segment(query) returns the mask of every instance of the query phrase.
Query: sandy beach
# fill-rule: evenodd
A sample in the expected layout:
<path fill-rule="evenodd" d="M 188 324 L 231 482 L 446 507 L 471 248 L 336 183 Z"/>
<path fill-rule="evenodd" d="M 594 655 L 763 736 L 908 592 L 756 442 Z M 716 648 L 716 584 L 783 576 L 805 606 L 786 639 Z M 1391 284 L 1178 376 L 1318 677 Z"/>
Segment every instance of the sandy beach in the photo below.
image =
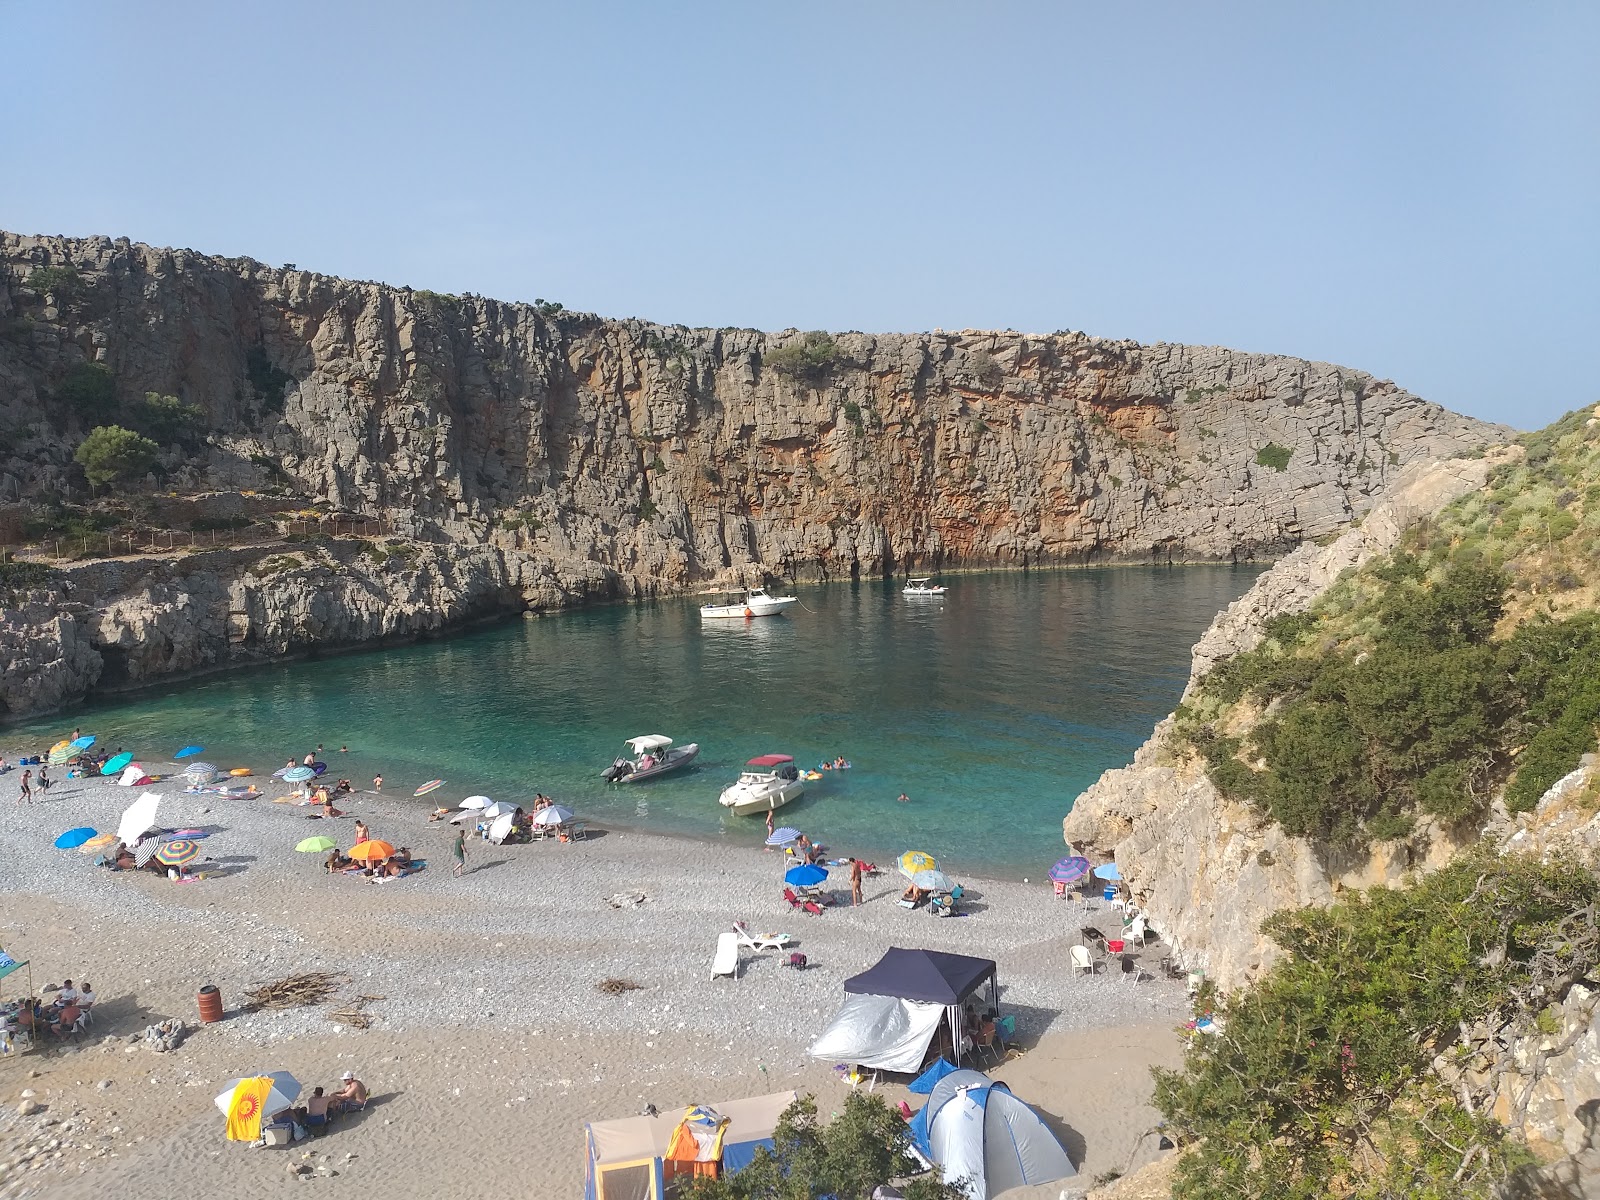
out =
<path fill-rule="evenodd" d="M 203 881 L 175 884 L 150 873 L 95 870 L 90 855 L 50 848 L 58 833 L 80 824 L 110 830 L 137 790 L 65 779 L 33 806 L 15 804 L 16 772 L 0 777 L 0 947 L 33 963 L 35 983 L 90 979 L 99 997 L 92 1034 L 79 1044 L 0 1061 L 0 1195 L 161 1197 L 175 1193 L 275 1196 L 302 1155 L 338 1173 L 313 1176 L 317 1189 L 383 1188 L 389 1196 L 580 1194 L 583 1122 L 791 1088 L 815 1093 L 825 1114 L 846 1092 L 832 1065 L 804 1054 L 841 999 L 841 982 L 897 944 L 980 954 L 998 961 L 1003 1009 L 1017 1016 L 1020 1051 L 995 1072 L 1055 1126 L 1084 1179 L 1126 1168 L 1138 1135 L 1151 1126 L 1149 1065 L 1176 1063 L 1187 1009 L 1181 984 L 1072 975 L 1066 959 L 1085 914 L 1045 885 L 966 879 L 958 862 L 943 864 L 967 886 L 969 916 L 941 921 L 892 903 L 901 886 L 892 870 L 867 883 L 865 905 L 805 917 L 781 902 L 782 855 L 600 828 L 585 841 L 496 847 L 469 839 L 469 875 L 450 876 L 449 827 L 429 823 L 415 801 L 363 793 L 340 799 L 350 816 L 330 821 L 274 799 L 289 790 L 279 784 L 248 800 L 184 792 L 181 777 L 160 783 L 162 826 L 205 828 Z M 286 1068 L 309 1089 L 351 1068 L 371 1087 L 376 1103 L 323 1138 L 277 1151 L 228 1144 L 213 1097 L 229 1077 Z M 340 996 L 373 995 L 371 1028 L 357 1031 L 329 1021 L 334 1004 L 283 1011 L 235 1012 L 245 988 L 302 970 L 334 970 L 350 977 Z M 431 864 L 419 875 L 380 884 L 321 871 L 321 856 L 293 853 L 299 839 L 324 833 L 350 845 L 355 817 Z M 811 966 L 799 973 L 746 950 L 737 980 L 710 978 L 716 935 L 734 920 L 794 935 Z M 198 987 L 218 985 L 230 1014 L 165 1055 L 126 1047 L 127 1037 L 168 1016 L 196 1022 Z M 24 1087 L 48 1108 L 33 1118 L 14 1115 Z M 597 990 L 608 976 L 642 985 L 616 996 Z M 641 892 L 644 902 L 616 909 L 610 897 Z"/>

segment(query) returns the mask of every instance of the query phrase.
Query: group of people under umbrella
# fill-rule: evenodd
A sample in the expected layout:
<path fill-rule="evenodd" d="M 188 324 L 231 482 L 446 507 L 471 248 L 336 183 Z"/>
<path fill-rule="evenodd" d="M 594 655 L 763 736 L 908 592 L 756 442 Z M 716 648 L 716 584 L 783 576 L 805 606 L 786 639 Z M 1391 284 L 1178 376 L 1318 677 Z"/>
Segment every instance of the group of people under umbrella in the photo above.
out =
<path fill-rule="evenodd" d="M 161 795 L 145 791 L 121 814 L 115 833 L 102 833 L 90 826 L 81 826 L 65 831 L 53 842 L 57 849 L 76 849 L 83 853 L 98 853 L 94 864 L 114 870 L 148 869 L 176 880 L 190 879 L 189 869 L 202 855 L 201 842 L 210 835 L 206 829 L 163 829 L 156 822 Z"/>
<path fill-rule="evenodd" d="M 798 829 L 783 827 L 772 832 L 766 840 L 767 847 L 785 849 L 786 857 L 800 861 L 786 868 L 784 898 L 792 906 L 808 912 L 819 912 L 822 904 L 831 903 L 831 897 L 819 890 L 828 877 L 830 866 L 849 866 L 853 903 L 861 904 L 861 883 L 863 876 L 878 874 L 876 865 L 854 858 L 829 863 L 822 847 L 811 842 Z M 929 912 L 941 916 L 955 915 L 964 890 L 942 871 L 933 855 L 921 850 L 910 850 L 900 855 L 895 865 L 908 882 L 897 903 L 904 908 L 914 909 L 927 903 Z"/>

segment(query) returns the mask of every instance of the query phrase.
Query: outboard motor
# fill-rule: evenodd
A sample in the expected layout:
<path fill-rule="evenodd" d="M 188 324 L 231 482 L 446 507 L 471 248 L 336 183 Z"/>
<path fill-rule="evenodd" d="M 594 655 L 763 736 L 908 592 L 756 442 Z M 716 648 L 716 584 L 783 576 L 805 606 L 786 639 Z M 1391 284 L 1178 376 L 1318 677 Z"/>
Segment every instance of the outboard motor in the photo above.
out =
<path fill-rule="evenodd" d="M 609 782 L 616 782 L 625 777 L 633 771 L 633 765 L 631 761 L 625 758 L 617 758 L 611 766 L 602 772 L 602 778 Z"/>

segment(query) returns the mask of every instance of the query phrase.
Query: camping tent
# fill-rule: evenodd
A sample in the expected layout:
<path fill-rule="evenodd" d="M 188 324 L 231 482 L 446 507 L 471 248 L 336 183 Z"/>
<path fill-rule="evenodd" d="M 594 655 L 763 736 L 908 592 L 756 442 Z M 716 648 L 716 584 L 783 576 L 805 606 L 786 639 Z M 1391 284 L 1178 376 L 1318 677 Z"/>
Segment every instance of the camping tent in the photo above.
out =
<path fill-rule="evenodd" d="M 996 963 L 992 960 L 929 950 L 892 948 L 873 967 L 844 981 L 846 999 L 830 1024 L 809 1049 L 810 1056 L 854 1063 L 863 1067 L 906 1073 L 918 1071 L 942 1018 L 949 1023 L 954 1051 L 959 1057 L 962 1004 L 987 984 L 989 1008 L 997 1007 Z"/>
<path fill-rule="evenodd" d="M 697 1107 L 680 1114 L 640 1116 L 585 1125 L 587 1162 L 585 1200 L 663 1200 L 668 1182 L 679 1174 L 704 1173 L 704 1166 L 669 1157 L 675 1134 L 691 1113 L 698 1119 L 708 1110 L 725 1121 L 720 1131 L 720 1170 L 731 1174 L 749 1165 L 758 1147 L 772 1148 L 772 1135 L 781 1114 L 797 1099 L 794 1090 Z"/>
<path fill-rule="evenodd" d="M 1012 1095 L 1003 1083 L 994 1082 L 978 1071 L 953 1069 L 941 1059 L 923 1078 L 934 1077 L 928 1104 L 911 1120 L 910 1129 L 917 1148 L 938 1166 L 947 1183 L 965 1179 L 970 1200 L 982 1200 L 1013 1188 L 1050 1183 L 1076 1174 L 1075 1167 L 1054 1135 L 1030 1107 Z"/>

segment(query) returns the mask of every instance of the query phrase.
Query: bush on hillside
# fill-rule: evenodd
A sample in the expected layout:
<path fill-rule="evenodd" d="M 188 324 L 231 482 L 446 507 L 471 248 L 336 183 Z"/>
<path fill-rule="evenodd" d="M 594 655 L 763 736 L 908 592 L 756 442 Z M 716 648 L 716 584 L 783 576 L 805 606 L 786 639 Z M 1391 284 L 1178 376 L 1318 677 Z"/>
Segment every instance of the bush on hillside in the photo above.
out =
<path fill-rule="evenodd" d="M 1489 1196 L 1493 1184 L 1528 1155 L 1516 1137 L 1492 1118 L 1494 1070 L 1515 1040 L 1538 1035 L 1547 1009 L 1600 965 L 1600 880 L 1581 865 L 1483 853 L 1460 859 L 1408 890 L 1375 889 L 1331 906 L 1276 914 L 1264 928 L 1288 952 L 1257 984 L 1228 998 L 1219 1013 L 1221 1033 L 1193 1037 L 1181 1072 L 1157 1071 L 1156 1103 L 1180 1138 L 1198 1143 L 1181 1161 L 1173 1193 L 1178 1200 L 1286 1200 L 1317 1197 L 1411 1197 L 1436 1200 Z M 1442 1055 L 1450 1077 L 1438 1077 L 1431 1064 Z"/>
<path fill-rule="evenodd" d="M 160 445 L 182 444 L 191 445 L 199 439 L 204 430 L 205 414 L 199 406 L 181 400 L 174 396 L 148 392 L 135 410 L 133 419 L 138 431 L 150 437 Z"/>
<path fill-rule="evenodd" d="M 765 357 L 766 364 L 781 375 L 815 386 L 824 382 L 840 359 L 838 348 L 831 336 L 824 331 L 812 331 L 805 334 L 797 341 L 770 352 Z"/>
<path fill-rule="evenodd" d="M 115 379 L 108 367 L 98 363 L 82 363 L 74 367 L 55 390 L 55 396 L 71 413 L 88 422 L 99 422 L 113 418 L 118 413 Z"/>
<path fill-rule="evenodd" d="M 83 467 L 89 483 L 95 487 L 132 480 L 146 474 L 156 463 L 160 448 L 156 443 L 132 430 L 113 425 L 94 428 L 77 449 L 73 458 Z"/>

